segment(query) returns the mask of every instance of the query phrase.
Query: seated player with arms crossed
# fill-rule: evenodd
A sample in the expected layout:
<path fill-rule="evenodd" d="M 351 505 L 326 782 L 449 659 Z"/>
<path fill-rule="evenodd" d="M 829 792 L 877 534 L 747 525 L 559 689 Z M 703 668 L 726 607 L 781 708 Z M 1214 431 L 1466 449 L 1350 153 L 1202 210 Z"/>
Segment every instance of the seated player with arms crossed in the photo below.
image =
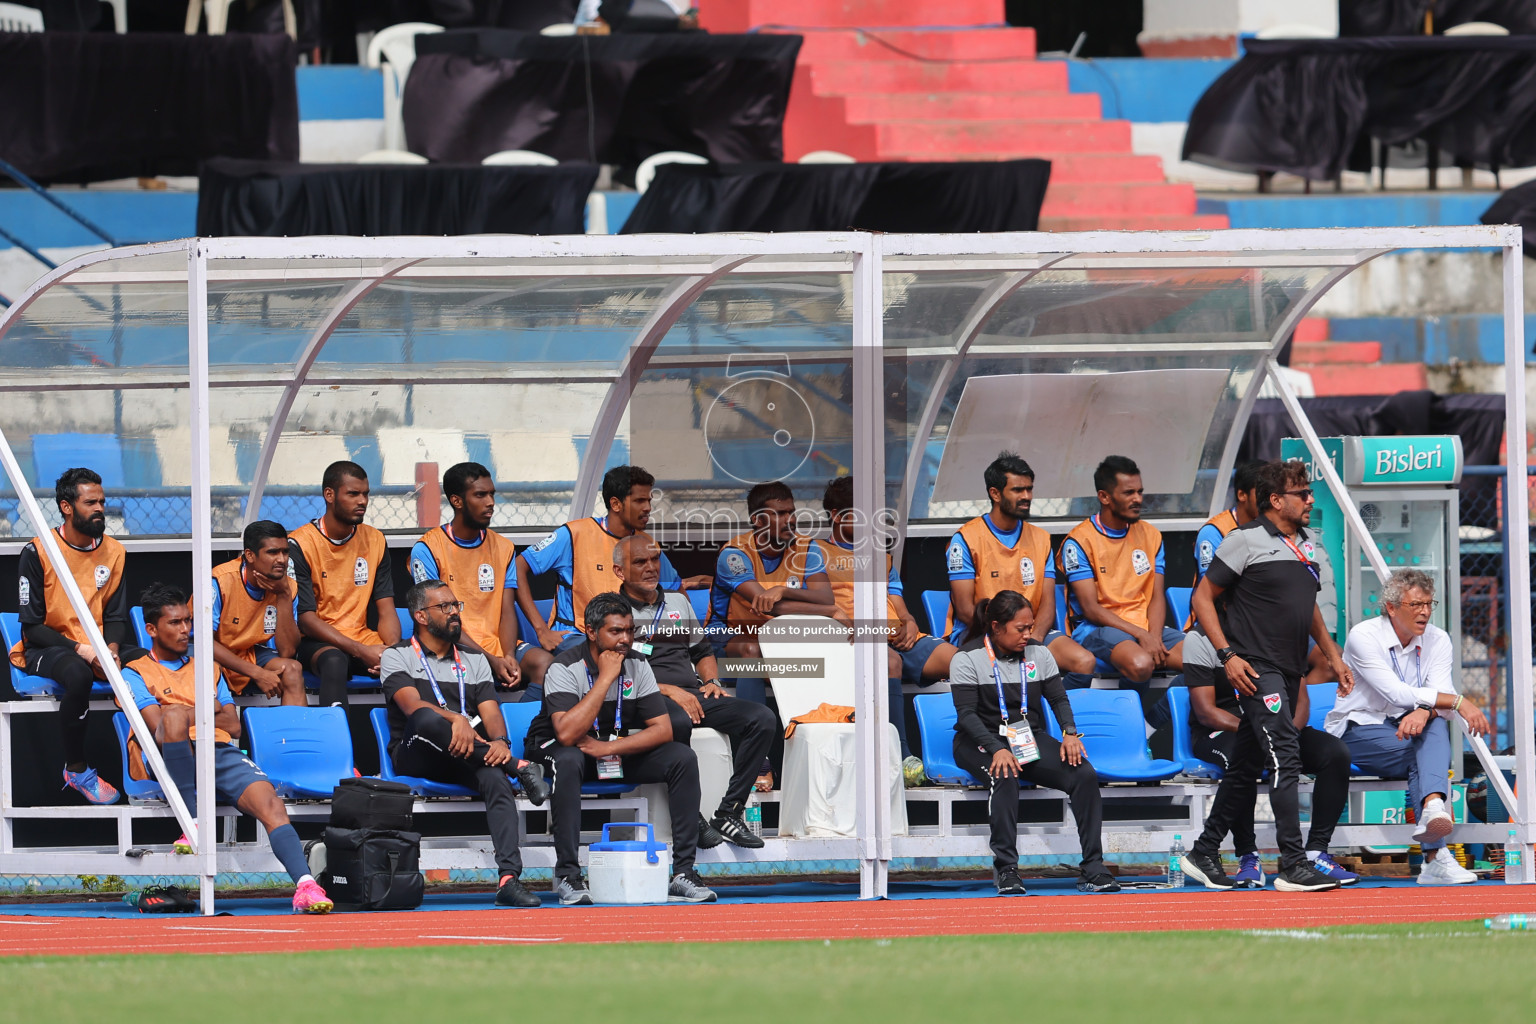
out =
<path fill-rule="evenodd" d="M 1055 628 L 1057 570 L 1053 560 L 1050 535 L 1028 522 L 1035 482 L 1034 472 L 1027 462 L 1012 452 L 1003 452 L 984 470 L 984 481 L 992 510 L 964 524 L 952 537 L 947 556 L 951 608 L 946 637 L 957 643 L 973 618 L 976 603 L 1007 588 L 1021 593 L 1035 610 L 1034 640 L 1050 649 L 1058 666 L 1068 675 L 1090 675 L 1094 670 L 1094 657 L 1070 637 Z"/>
<path fill-rule="evenodd" d="M 290 534 L 290 568 L 297 585 L 298 626 L 304 635 L 298 646 L 298 661 L 320 678 L 319 699 L 320 706 L 346 706 L 348 681 L 353 674 L 378 674 L 382 651 L 400 641 L 400 627 L 392 592 L 392 564 L 383 533 L 364 523 L 370 494 L 366 471 L 354 462 L 340 461 L 328 466 L 323 477 L 324 515 Z M 377 610 L 377 629 L 367 626 L 369 604 Z"/>
<path fill-rule="evenodd" d="M 172 586 L 155 583 L 140 598 L 152 650 L 123 668 L 123 678 L 162 755 L 166 770 L 190 810 L 197 807 L 194 718 L 195 664 L 190 652 L 193 619 L 186 594 Z M 267 832 L 272 851 L 297 885 L 292 904 L 294 913 L 326 914 L 334 904 L 310 874 L 303 846 L 287 815 L 285 805 L 262 770 L 232 744 L 240 731 L 239 712 L 217 668 L 214 767 L 217 800 L 257 819 Z M 130 775 L 141 780 L 147 777 L 138 747 L 139 737 L 129 739 Z M 191 853 L 191 846 L 183 835 L 176 845 L 177 853 Z"/>
<path fill-rule="evenodd" d="M 443 493 L 453 511 L 452 521 L 427 532 L 412 548 L 409 567 L 414 583 L 437 579 L 449 585 L 464 604 L 462 633 L 457 643 L 466 649 L 484 654 L 501 686 L 510 689 L 520 684 L 522 673 L 518 658 L 531 655 L 541 673 L 550 660 L 547 653 L 519 640 L 516 607 L 517 580 L 514 544 L 489 528 L 495 511 L 495 486 L 490 471 L 480 463 L 466 462 L 451 466 L 442 477 Z"/>
<path fill-rule="evenodd" d="M 1102 861 L 1102 806 L 1097 774 L 1087 759 L 1059 671 L 1048 649 L 1034 642 L 1034 616 L 1024 597 L 1015 591 L 1005 590 L 978 603 L 974 622 L 950 668 L 951 691 L 957 715 L 953 747 L 955 762 L 983 785 L 990 786 L 989 813 L 995 882 L 999 895 L 1026 895 L 1025 887 L 1018 874 L 1017 834 L 1020 778 L 1067 793 L 1080 838 L 1081 854 L 1079 891 L 1114 892 L 1121 888 Z M 1048 700 L 1064 735 L 1060 743 L 1047 733 L 1041 699 Z"/>
<path fill-rule="evenodd" d="M 534 625 L 538 647 L 551 653 L 581 646 L 587 641 L 581 627 L 586 603 L 596 593 L 613 592 L 618 584 L 610 561 L 614 543 L 630 535 L 643 534 L 651 516 L 655 478 L 640 466 L 618 466 L 607 471 L 602 481 L 602 499 L 607 515 L 569 521 L 517 556 L 517 601 L 528 621 Z M 556 598 L 547 624 L 534 603 L 531 578 L 552 571 L 557 574 Z M 670 589 L 695 589 L 710 586 L 710 578 L 705 575 L 682 580 L 664 553 L 661 557 L 661 586 Z M 541 681 L 530 669 L 530 700 Z"/>
<path fill-rule="evenodd" d="M 956 647 L 921 632 L 903 599 L 903 586 L 890 554 L 886 554 L 888 628 L 892 631 L 888 643 L 888 681 L 890 721 L 898 728 L 904 771 L 910 777 L 921 768 L 921 760 L 914 756 L 908 742 L 902 685 L 930 683 L 946 678 Z M 831 517 L 831 536 L 813 542 L 820 551 L 835 602 L 837 620 L 852 628 L 855 578 L 853 479 L 845 475 L 829 482 L 823 498 L 823 507 Z"/>
<path fill-rule="evenodd" d="M 273 521 L 263 520 L 250 523 L 243 531 L 243 551 L 239 557 L 216 567 L 213 572 L 214 596 L 213 614 L 214 638 L 213 653 L 233 693 L 243 693 L 252 684 L 265 696 L 278 697 L 285 706 L 307 706 L 302 669 L 294 657 L 300 637 L 293 610 L 296 586 L 288 574 L 289 550 L 287 529 Z"/>
<path fill-rule="evenodd" d="M 93 804 L 112 804 L 120 793 L 86 764 L 86 729 L 92 686 L 107 677 L 66 595 L 57 572 L 35 539 L 24 546 L 19 559 L 19 621 L 23 638 L 10 652 L 11 665 L 56 681 L 62 689 L 58 715 L 64 751 L 63 782 Z M 110 651 L 121 665 L 146 653 L 133 643 L 127 596 L 123 586 L 125 553 L 121 543 L 106 535 L 106 501 L 99 474 L 79 466 L 65 471 L 56 481 L 55 500 L 64 522 L 55 529 L 67 570 L 75 580 Z"/>
<path fill-rule="evenodd" d="M 1181 671 L 1183 633 L 1165 625 L 1164 552 L 1161 531 L 1141 519 L 1144 492 L 1140 470 L 1133 461 L 1122 456 L 1108 456 L 1096 469 L 1093 478 L 1101 511 L 1074 527 L 1061 544 L 1058 571 L 1069 581 L 1069 610 L 1075 639 L 1095 657 L 1111 664 L 1121 677 L 1135 684 L 1147 683 L 1155 670 Z"/>

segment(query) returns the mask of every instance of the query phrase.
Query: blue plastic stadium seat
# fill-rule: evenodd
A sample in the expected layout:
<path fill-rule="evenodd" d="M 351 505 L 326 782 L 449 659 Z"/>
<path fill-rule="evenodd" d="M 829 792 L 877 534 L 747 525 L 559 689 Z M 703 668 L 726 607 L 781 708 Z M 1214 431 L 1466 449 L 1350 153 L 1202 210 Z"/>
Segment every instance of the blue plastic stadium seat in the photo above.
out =
<path fill-rule="evenodd" d="M 519 639 L 525 641 L 536 644 L 538 639 L 532 623 L 527 620 L 520 605 L 516 605 L 516 611 L 518 619 Z M 553 599 L 535 600 L 535 606 L 539 610 L 542 621 L 547 623 L 554 603 Z"/>
<path fill-rule="evenodd" d="M 1183 587 L 1170 587 L 1165 589 L 1165 595 L 1168 611 L 1167 625 L 1182 631 L 1189 619 L 1190 611 L 1190 604 L 1193 588 Z"/>
<path fill-rule="evenodd" d="M 132 779 L 129 774 L 128 741 L 131 731 L 127 716 L 124 712 L 119 711 L 114 714 L 113 723 L 119 745 L 122 768 L 122 789 L 131 804 L 153 801 L 165 802 L 166 797 L 159 783 L 152 780 L 137 781 Z"/>
<path fill-rule="evenodd" d="M 924 591 L 921 596 L 921 602 L 928 620 L 928 631 L 931 635 L 943 638 L 947 636 L 944 632 L 951 606 L 951 598 L 948 591 Z"/>
<path fill-rule="evenodd" d="M 710 589 L 696 589 L 685 592 L 693 609 L 695 616 L 701 624 L 708 619 Z"/>
<path fill-rule="evenodd" d="M 130 608 L 130 617 L 138 644 L 147 650 L 151 649 L 152 641 L 148 634 L 142 606 L 135 605 Z"/>
<path fill-rule="evenodd" d="M 441 782 L 420 777 L 399 774 L 395 772 L 388 750 L 390 739 L 387 708 L 377 707 L 370 710 L 370 721 L 377 744 L 380 767 L 379 777 L 384 780 L 400 782 L 409 786 L 415 795 L 429 797 L 477 797 L 478 791 L 454 784 Z"/>
<path fill-rule="evenodd" d="M 1107 782 L 1155 782 L 1171 778 L 1184 769 L 1180 762 L 1152 758 L 1147 746 L 1144 718 L 1139 695 L 1133 691 L 1080 689 L 1068 692 L 1077 729 L 1082 735 L 1086 751 L 1101 780 Z"/>
<path fill-rule="evenodd" d="M 415 623 L 409 610 L 404 607 L 397 606 L 396 610 L 401 632 L 402 639 L 409 639 L 414 635 Z"/>
<path fill-rule="evenodd" d="M 330 798 L 338 781 L 354 775 L 351 738 L 344 709 L 337 707 L 278 707 L 249 707 L 244 710 L 244 736 L 252 759 L 261 767 L 281 796 L 303 798 Z"/>
<path fill-rule="evenodd" d="M 525 758 L 524 743 L 529 726 L 539 712 L 541 704 L 534 702 L 501 703 L 501 710 L 507 730 L 512 755 L 516 758 Z M 581 788 L 584 795 L 603 795 L 627 793 L 635 788 L 635 784 L 621 781 L 585 782 Z M 549 783 L 553 786 L 553 779 L 549 779 Z"/>
<path fill-rule="evenodd" d="M 1334 682 L 1308 685 L 1309 708 L 1308 727 L 1323 731 L 1326 716 L 1333 708 L 1337 699 L 1337 686 Z"/>
<path fill-rule="evenodd" d="M 1190 735 L 1191 707 L 1188 687 L 1171 685 L 1166 693 L 1171 713 L 1172 746 L 1173 760 L 1182 764 L 1184 773 L 1194 777 L 1218 779 L 1223 775 L 1220 767 L 1193 756 Z"/>
<path fill-rule="evenodd" d="M 977 785 L 976 780 L 954 762 L 953 741 L 956 723 L 956 712 L 952 698 L 947 694 L 931 693 L 915 695 L 913 703 L 921 739 L 921 754 L 925 775 L 934 782 L 945 785 Z"/>
<path fill-rule="evenodd" d="M 13 689 L 21 696 L 32 697 L 60 697 L 63 689 L 51 678 L 30 674 L 10 663 L 10 676 Z M 4 646 L 4 652 L 0 654 L 9 664 L 9 651 L 23 638 L 18 616 L 16 612 L 2 612 L 0 616 L 0 641 Z M 96 681 L 92 688 L 92 697 L 112 697 L 110 685 L 103 681 Z"/>

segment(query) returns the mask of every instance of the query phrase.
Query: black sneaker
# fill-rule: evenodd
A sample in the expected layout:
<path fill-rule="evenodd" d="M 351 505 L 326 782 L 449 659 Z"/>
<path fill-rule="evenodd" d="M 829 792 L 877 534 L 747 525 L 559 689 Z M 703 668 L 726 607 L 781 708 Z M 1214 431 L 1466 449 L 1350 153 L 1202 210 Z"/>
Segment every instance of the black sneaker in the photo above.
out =
<path fill-rule="evenodd" d="M 1310 892 L 1325 891 L 1339 888 L 1341 883 L 1318 871 L 1308 862 L 1297 866 L 1282 869 L 1275 877 L 1275 889 L 1279 891 L 1300 892 Z"/>
<path fill-rule="evenodd" d="M 495 901 L 496 905 L 501 906 L 523 908 L 535 908 L 541 905 L 539 897 L 528 891 L 517 878 L 513 877 L 500 886 L 496 894 Z"/>
<path fill-rule="evenodd" d="M 536 806 L 544 805 L 550 794 L 550 784 L 545 780 L 542 766 L 536 762 L 526 760 L 516 771 L 516 777 L 526 797 Z"/>
<path fill-rule="evenodd" d="M 588 906 L 593 905 L 593 901 L 584 879 L 578 876 L 574 879 L 559 879 L 553 890 L 562 906 Z"/>
<path fill-rule="evenodd" d="M 722 844 L 726 839 L 710 821 L 700 814 L 698 820 L 698 830 L 697 849 L 712 849 Z"/>
<path fill-rule="evenodd" d="M 1027 890 L 1016 870 L 1009 869 L 995 873 L 995 885 L 999 896 L 1020 896 L 1027 895 Z"/>
<path fill-rule="evenodd" d="M 752 832 L 740 816 L 719 812 L 712 821 L 712 828 L 717 834 L 738 847 L 753 849 L 763 848 L 765 844 L 762 838 Z"/>
<path fill-rule="evenodd" d="M 687 871 L 676 873 L 668 887 L 668 902 L 705 903 L 716 902 L 717 894 L 706 886 L 695 872 Z"/>
<path fill-rule="evenodd" d="M 1085 877 L 1078 882 L 1076 887 L 1080 892 L 1091 893 L 1111 893 L 1121 891 L 1121 885 L 1113 876 L 1106 872 L 1101 871 L 1092 875 Z"/>
<path fill-rule="evenodd" d="M 1195 880 L 1207 888 L 1220 890 L 1234 888 L 1236 884 L 1225 872 L 1219 857 L 1192 850 L 1180 858 L 1180 865 L 1187 879 Z"/>

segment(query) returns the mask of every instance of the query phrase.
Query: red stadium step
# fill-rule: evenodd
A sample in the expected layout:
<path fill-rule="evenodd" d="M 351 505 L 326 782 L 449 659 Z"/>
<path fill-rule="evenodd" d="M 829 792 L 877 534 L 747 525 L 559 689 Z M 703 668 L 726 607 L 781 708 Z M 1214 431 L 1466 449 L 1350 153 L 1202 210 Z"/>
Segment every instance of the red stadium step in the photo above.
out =
<path fill-rule="evenodd" d="M 1109 183 L 1074 184 L 1057 182 L 1053 179 L 1048 187 L 1041 212 L 1042 217 L 1071 217 L 1107 214 L 1137 216 L 1175 216 L 1193 215 L 1196 210 L 1196 194 L 1192 184 L 1174 183 L 1141 183 L 1131 184 Z"/>
<path fill-rule="evenodd" d="M 1381 344 L 1377 342 L 1353 342 L 1301 341 L 1298 332 L 1292 348 L 1291 360 L 1293 364 L 1319 365 L 1324 364 L 1379 364 L 1381 357 Z"/>
<path fill-rule="evenodd" d="M 701 26 L 713 32 L 741 32 L 767 25 L 794 27 L 917 27 L 1000 26 L 1005 23 L 1004 0 L 945 0 L 937 5 L 913 0 L 698 0 Z"/>
<path fill-rule="evenodd" d="M 1423 363 L 1351 364 L 1300 365 L 1293 360 L 1293 368 L 1307 372 L 1312 379 L 1315 394 L 1320 397 L 1343 395 L 1387 395 L 1406 390 L 1423 390 L 1427 388 L 1427 372 Z"/>
<path fill-rule="evenodd" d="M 833 61 L 808 65 L 815 93 L 822 96 L 880 92 L 1068 92 L 1068 71 L 1064 61 L 1024 61 L 1005 63 L 966 61 L 950 63 L 872 61 Z"/>
<path fill-rule="evenodd" d="M 891 93 L 851 94 L 845 97 L 851 121 L 862 123 L 881 121 L 923 120 L 1051 120 L 1098 119 L 1101 115 L 1100 97 L 1093 93 L 1000 93 L 937 92 L 933 93 Z"/>
<path fill-rule="evenodd" d="M 1326 318 L 1318 317 L 1305 317 L 1300 322 L 1293 333 L 1293 338 L 1296 343 L 1326 341 L 1330 336 L 1329 322 Z"/>
<path fill-rule="evenodd" d="M 1227 228 L 1229 224 L 1226 215 L 1195 214 L 1184 216 L 1165 215 L 1159 216 L 1125 215 L 1106 214 L 1099 216 L 1040 217 L 1039 230 L 1047 231 L 1146 230 L 1214 230 Z"/>
<path fill-rule="evenodd" d="M 1070 153 L 1039 151 L 1028 155 L 1052 161 L 1051 181 L 1067 183 L 1102 182 L 1130 183 L 1135 182 L 1163 183 L 1165 179 L 1160 158 L 1154 156 L 1123 153 Z M 1024 158 L 1017 154 L 989 153 L 946 154 L 945 160 L 983 162 Z M 917 161 L 935 159 L 930 152 L 906 152 L 881 148 L 878 159 Z"/>
<path fill-rule="evenodd" d="M 1122 121 L 1063 120 L 1027 122 L 992 121 L 984 122 L 892 122 L 876 125 L 879 147 L 896 151 L 934 154 L 929 159 L 943 159 L 972 150 L 1026 156 L 1045 151 L 1083 151 L 1088 152 L 1129 151 L 1131 135 L 1130 122 Z"/>
<path fill-rule="evenodd" d="M 801 64 L 835 61 L 908 61 L 918 58 L 937 60 L 997 60 L 1002 59 L 1033 60 L 1036 56 L 1036 36 L 1032 28 L 979 28 L 975 29 L 919 31 L 887 30 L 868 32 L 853 30 L 808 31 L 801 33 L 804 40 L 798 57 Z"/>

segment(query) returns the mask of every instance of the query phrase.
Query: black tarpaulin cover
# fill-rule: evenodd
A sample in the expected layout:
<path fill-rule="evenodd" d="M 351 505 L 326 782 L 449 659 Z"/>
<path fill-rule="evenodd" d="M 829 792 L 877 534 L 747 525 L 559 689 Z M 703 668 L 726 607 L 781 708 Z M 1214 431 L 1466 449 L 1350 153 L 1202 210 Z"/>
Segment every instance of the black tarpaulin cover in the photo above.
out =
<path fill-rule="evenodd" d="M 1529 257 L 1536 258 L 1536 180 L 1506 190 L 1484 213 L 1480 218 L 1483 224 L 1516 224 L 1522 228 L 1524 253 Z"/>
<path fill-rule="evenodd" d="M 662 165 L 624 227 L 623 233 L 668 232 L 862 230 L 893 232 L 987 232 L 1036 230 L 1051 166 L 1047 160 L 1028 159 L 998 162 L 811 164 Z"/>
<path fill-rule="evenodd" d="M 519 234 L 582 234 L 584 206 L 600 169 L 593 165 L 569 164 L 556 167 L 432 165 L 333 165 L 274 163 L 222 159 L 207 162 L 200 175 L 197 233 L 204 236 L 402 235 Z"/>

